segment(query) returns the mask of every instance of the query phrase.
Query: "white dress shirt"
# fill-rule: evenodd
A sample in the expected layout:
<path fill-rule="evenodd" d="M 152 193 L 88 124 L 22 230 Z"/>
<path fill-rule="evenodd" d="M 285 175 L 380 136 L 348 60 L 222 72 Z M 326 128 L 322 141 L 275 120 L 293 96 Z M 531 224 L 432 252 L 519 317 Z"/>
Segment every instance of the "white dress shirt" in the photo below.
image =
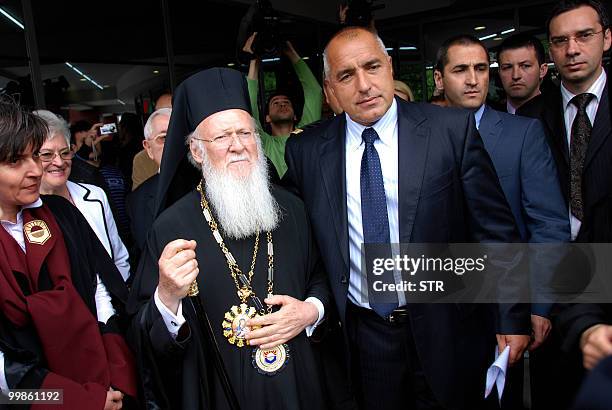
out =
<path fill-rule="evenodd" d="M 115 313 L 114 307 L 112 306 L 111 297 L 98 275 L 96 275 L 97 283 L 95 295 L 95 299 L 97 314 L 97 320 L 105 324 Z M 26 252 L 25 241 L 23 229 L 23 219 L 22 210 L 25 209 L 42 207 L 43 201 L 39 198 L 34 203 L 22 206 L 22 208 L 17 214 L 15 223 L 5 220 L 1 220 L 0 223 L 5 230 L 14 238 L 24 252 Z M 5 392 L 9 390 L 4 371 L 4 357 L 2 351 L 0 351 L 0 389 Z"/>
<path fill-rule="evenodd" d="M 561 86 L 562 101 L 564 109 L 564 116 L 567 141 L 568 150 L 571 143 L 571 131 L 572 125 L 577 113 L 578 109 L 571 101 L 576 95 L 569 91 L 562 83 Z M 596 96 L 589 103 L 586 108 L 587 114 L 592 126 L 594 123 L 596 114 L 602 97 L 606 82 L 607 77 L 604 69 L 597 79 L 586 92 Z M 571 229 L 571 236 L 572 242 L 577 236 L 582 222 L 572 214 L 570 208 L 569 212 Z"/>
<path fill-rule="evenodd" d="M 369 308 L 366 277 L 362 273 L 362 257 L 361 248 L 364 241 L 361 208 L 361 163 L 365 145 L 362 139 L 362 133 L 367 127 L 353 121 L 349 116 L 345 114 L 346 118 L 346 180 L 350 270 L 348 297 L 351 302 L 358 306 Z M 398 182 L 398 127 L 397 104 L 394 99 L 392 104 L 386 113 L 372 126 L 379 136 L 374 145 L 380 159 L 389 222 L 390 238 L 391 244 L 399 244 Z M 402 292 L 398 292 L 398 300 L 399 306 L 405 305 L 405 296 Z M 396 283 L 400 282 L 399 272 L 394 272 Z"/>

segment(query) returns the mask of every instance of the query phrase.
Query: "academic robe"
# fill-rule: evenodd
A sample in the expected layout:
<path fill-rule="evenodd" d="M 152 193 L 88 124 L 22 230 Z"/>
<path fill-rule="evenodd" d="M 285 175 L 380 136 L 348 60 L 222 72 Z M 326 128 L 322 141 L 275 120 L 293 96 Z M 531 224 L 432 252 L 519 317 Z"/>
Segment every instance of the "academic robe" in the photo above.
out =
<path fill-rule="evenodd" d="M 62 232 L 69 257 L 72 284 L 94 317 L 97 317 L 95 300 L 96 274 L 100 277 L 111 297 L 116 314 L 105 324 L 98 323 L 101 333 L 123 333 L 126 327 L 125 314 L 125 306 L 128 296 L 128 289 L 114 263 L 79 210 L 62 197 L 44 194 L 41 198 L 53 214 Z M 0 312 L 0 349 L 4 354 L 4 371 L 9 388 L 28 389 L 39 389 L 49 372 L 46 367 L 46 361 L 41 343 L 32 324 L 22 327 L 17 327 L 10 322 L 3 312 Z M 39 279 L 39 289 L 47 290 L 52 288 L 47 268 L 43 264 Z M 126 396 L 123 403 L 124 408 L 132 408 L 137 405 Z"/>
<path fill-rule="evenodd" d="M 202 213 L 199 193 L 194 190 L 175 203 L 158 217 L 149 234 L 130 297 L 129 310 L 136 313 L 133 320 L 131 334 L 138 355 L 137 359 L 142 377 L 147 408 L 198 409 L 226 409 L 228 405 L 211 359 L 212 349 L 206 346 L 192 306 L 185 298 L 182 302 L 182 311 L 187 321 L 182 327 L 176 340 L 171 337 L 155 304 L 153 296 L 158 283 L 158 259 L 167 243 L 178 238 L 197 241 L 196 255 L 200 272 L 198 277 L 199 295 L 209 319 L 224 363 L 241 408 L 255 410 L 322 409 L 326 408 L 317 357 L 309 338 L 302 332 L 289 342 L 290 357 L 286 367 L 274 376 L 260 375 L 252 365 L 252 346 L 238 348 L 223 337 L 222 326 L 224 315 L 232 306 L 240 303 L 227 263 Z M 273 187 L 273 194 L 283 211 L 282 221 L 272 233 L 274 249 L 274 294 L 291 296 L 303 300 L 314 295 L 329 309 L 330 295 L 325 275 L 319 262 L 318 253 L 312 239 L 309 224 L 303 204 L 297 197 L 278 187 Z M 266 233 L 261 232 L 252 286 L 261 300 L 265 299 L 268 263 Z M 255 236 L 239 241 L 224 238 L 226 244 L 243 272 L 247 274 L 252 259 Z"/>

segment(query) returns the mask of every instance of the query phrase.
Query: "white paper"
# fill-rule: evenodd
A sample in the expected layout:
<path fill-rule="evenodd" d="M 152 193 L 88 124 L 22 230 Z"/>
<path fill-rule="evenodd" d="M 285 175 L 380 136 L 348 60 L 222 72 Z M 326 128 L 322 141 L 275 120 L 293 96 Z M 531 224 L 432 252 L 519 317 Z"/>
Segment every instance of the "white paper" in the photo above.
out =
<path fill-rule="evenodd" d="M 504 389 L 510 353 L 510 347 L 508 344 L 500 355 L 498 352 L 498 347 L 495 348 L 495 359 L 493 363 L 487 371 L 486 378 L 485 399 L 489 396 L 494 386 L 496 386 L 500 405 Z"/>

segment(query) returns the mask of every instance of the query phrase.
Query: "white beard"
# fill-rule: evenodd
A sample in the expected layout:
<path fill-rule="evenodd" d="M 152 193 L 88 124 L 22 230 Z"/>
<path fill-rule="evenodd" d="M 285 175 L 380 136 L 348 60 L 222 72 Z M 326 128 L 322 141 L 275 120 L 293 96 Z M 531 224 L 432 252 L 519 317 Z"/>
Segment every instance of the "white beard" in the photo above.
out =
<path fill-rule="evenodd" d="M 206 198 L 212 207 L 216 216 L 217 222 L 224 236 L 234 239 L 243 239 L 254 235 L 259 231 L 271 231 L 275 229 L 280 221 L 282 215 L 280 207 L 271 193 L 268 178 L 267 163 L 258 140 L 258 158 L 248 177 L 236 177 L 225 170 L 215 169 L 211 164 L 204 149 L 201 150 L 203 158 L 202 169 Z"/>

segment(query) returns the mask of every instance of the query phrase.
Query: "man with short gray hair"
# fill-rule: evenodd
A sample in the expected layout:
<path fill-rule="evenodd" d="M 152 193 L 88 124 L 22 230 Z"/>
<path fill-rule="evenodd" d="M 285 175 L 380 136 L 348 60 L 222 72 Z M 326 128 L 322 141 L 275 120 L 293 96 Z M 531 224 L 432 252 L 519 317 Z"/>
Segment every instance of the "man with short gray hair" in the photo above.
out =
<path fill-rule="evenodd" d="M 493 166 L 477 133 L 473 115 L 428 104 L 409 103 L 395 97 L 391 60 L 377 35 L 363 28 L 349 27 L 337 33 L 327 45 L 324 56 L 326 68 L 325 86 L 345 113 L 304 132 L 304 137 L 289 140 L 286 148 L 287 180 L 302 195 L 332 288 L 344 336 L 346 359 L 350 365 L 352 385 L 361 409 L 424 408 L 475 409 L 483 403 L 485 370 L 492 359 L 496 334 L 500 351 L 510 346 L 512 362 L 522 355 L 521 334 L 527 332 L 528 314 L 519 307 L 474 305 L 464 306 L 411 303 L 411 295 L 404 292 L 378 292 L 362 261 L 361 249 L 364 244 L 478 242 L 516 242 L 519 238 L 512 214 L 501 191 Z M 395 285 L 393 274 L 379 276 L 384 284 Z"/>
<path fill-rule="evenodd" d="M 133 265 L 143 248 L 147 234 L 155 219 L 155 197 L 157 193 L 159 173 L 157 173 L 146 180 L 127 196 L 127 209 L 130 220 L 130 226 L 134 241 L 134 245 L 131 253 Z M 152 113 L 149 117 L 144 128 L 144 137 L 143 144 L 144 150 L 148 156 L 156 165 L 159 171 L 161 163 L 169 121 L 172 112 L 171 108 L 161 108 Z"/>

